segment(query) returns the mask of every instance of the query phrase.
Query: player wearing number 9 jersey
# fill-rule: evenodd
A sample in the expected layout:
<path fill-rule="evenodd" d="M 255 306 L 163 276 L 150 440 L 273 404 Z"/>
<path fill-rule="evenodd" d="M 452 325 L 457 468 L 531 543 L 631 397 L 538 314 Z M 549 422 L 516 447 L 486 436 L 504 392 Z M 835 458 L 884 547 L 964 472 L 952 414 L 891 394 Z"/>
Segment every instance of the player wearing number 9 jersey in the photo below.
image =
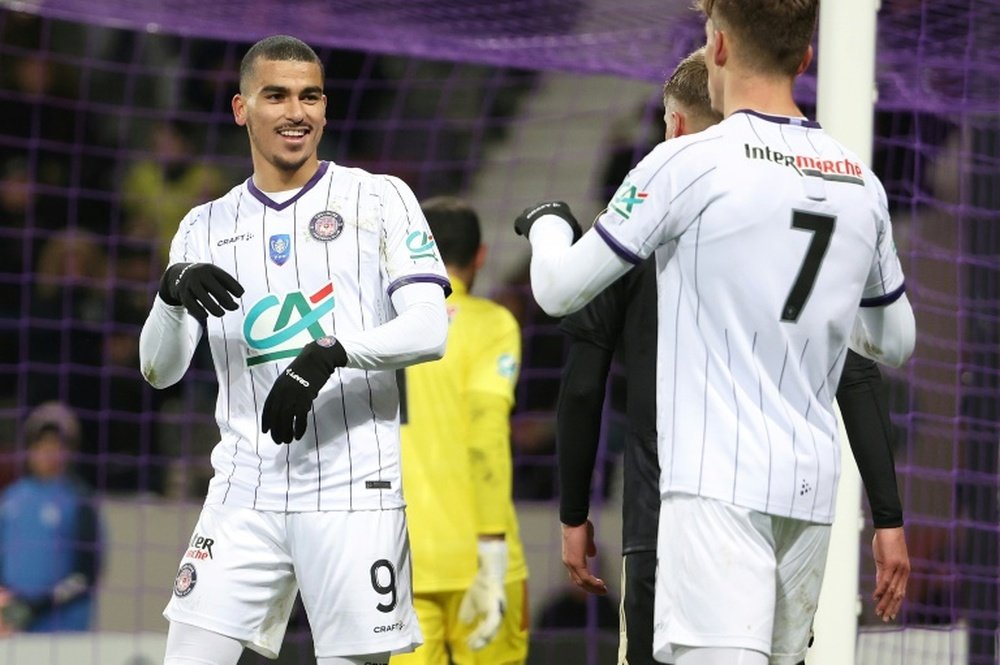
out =
<path fill-rule="evenodd" d="M 792 79 L 809 65 L 818 4 L 811 0 L 706 0 L 706 58 L 712 102 L 725 120 L 703 132 L 659 145 L 630 173 L 592 229 L 570 247 L 579 227 L 564 204 L 545 204 L 526 209 L 514 226 L 532 245 L 531 283 L 537 301 L 552 316 L 572 312 L 655 251 L 658 277 L 657 426 L 661 502 L 653 653 L 661 660 L 672 651 L 678 665 L 796 663 L 804 657 L 823 572 L 840 468 L 839 440 L 833 402 L 848 346 L 873 359 L 899 366 L 913 350 L 914 324 L 893 242 L 884 190 L 873 173 L 817 124 L 804 118 L 791 97 Z"/>
<path fill-rule="evenodd" d="M 170 620 L 165 663 L 235 665 L 244 646 L 276 658 L 296 592 L 302 592 L 319 665 L 387 663 L 390 652 L 411 650 L 423 640 L 412 609 L 410 561 L 400 475 L 396 368 L 442 356 L 447 332 L 445 296 L 450 287 L 442 261 L 414 195 L 401 180 L 318 160 L 315 152 L 325 122 L 322 66 L 313 50 L 293 37 L 277 36 L 259 41 L 245 56 L 233 109 L 237 123 L 248 128 L 254 175 L 219 199 L 195 208 L 183 219 L 171 247 L 170 262 L 140 339 L 142 372 L 156 388 L 173 384 L 184 375 L 201 335 L 208 337 L 219 385 L 216 414 L 221 437 L 211 456 L 215 473 L 193 536 L 185 549 L 165 616 Z"/>

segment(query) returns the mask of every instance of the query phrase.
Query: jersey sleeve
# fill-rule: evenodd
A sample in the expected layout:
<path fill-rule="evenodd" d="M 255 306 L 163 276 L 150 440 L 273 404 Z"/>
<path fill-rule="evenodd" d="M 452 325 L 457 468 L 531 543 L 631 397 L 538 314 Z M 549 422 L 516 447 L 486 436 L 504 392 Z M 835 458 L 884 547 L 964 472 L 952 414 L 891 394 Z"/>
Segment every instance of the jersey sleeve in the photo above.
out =
<path fill-rule="evenodd" d="M 169 264 L 184 263 L 206 262 L 210 259 L 204 255 L 205 242 L 201 236 L 203 232 L 201 222 L 204 210 L 211 203 L 204 206 L 200 206 L 193 209 L 183 218 L 172 240 L 169 253 Z"/>
<path fill-rule="evenodd" d="M 470 465 L 474 487 L 477 529 L 479 534 L 496 534 L 505 533 L 512 488 L 512 466 L 510 444 L 510 415 L 520 360 L 520 332 L 516 321 L 508 311 L 497 308 L 499 313 L 492 329 L 499 333 L 483 346 L 469 370 L 468 398 L 466 402 L 470 411 Z"/>
<path fill-rule="evenodd" d="M 382 241 L 381 254 L 382 267 L 388 278 L 387 290 L 389 295 L 402 286 L 416 282 L 429 282 L 439 284 L 445 291 L 446 296 L 450 294 L 451 288 L 443 262 L 426 220 L 412 191 L 402 180 L 391 176 L 384 176 L 385 184 L 382 195 Z"/>
<path fill-rule="evenodd" d="M 876 245 L 876 253 L 866 283 L 861 302 L 861 307 L 877 307 L 889 304 L 898 299 L 905 289 L 903 273 L 894 242 L 886 194 L 881 184 L 874 175 L 868 173 L 877 186 Z"/>
<path fill-rule="evenodd" d="M 202 327 L 196 319 L 188 314 L 183 306 L 168 305 L 157 295 L 140 333 L 139 343 L 140 369 L 148 383 L 157 388 L 165 388 L 179 381 L 187 370 L 202 335 Z M 199 240 L 202 206 L 191 210 L 182 221 L 172 241 L 169 256 L 169 264 L 202 262 L 208 259 L 200 251 L 206 244 Z"/>
<path fill-rule="evenodd" d="M 649 257 L 656 248 L 680 236 L 697 218 L 706 203 L 704 195 L 708 177 L 716 168 L 710 146 L 713 141 L 719 140 L 717 135 L 703 136 L 706 132 L 701 135 L 694 135 L 659 144 L 628 174 L 595 224 L 595 230 L 618 256 L 634 265 Z"/>
<path fill-rule="evenodd" d="M 614 352 L 622 329 L 628 297 L 626 283 L 630 274 L 626 274 L 604 290 L 582 309 L 570 314 L 563 318 L 560 324 L 561 330 L 575 339 L 587 341 L 609 352 Z"/>
<path fill-rule="evenodd" d="M 841 410 L 846 433 L 868 497 L 874 525 L 877 529 L 903 526 L 903 514 L 897 484 L 892 446 L 893 434 L 885 389 L 876 363 L 849 350 L 846 359 L 837 394 L 837 400 Z"/>

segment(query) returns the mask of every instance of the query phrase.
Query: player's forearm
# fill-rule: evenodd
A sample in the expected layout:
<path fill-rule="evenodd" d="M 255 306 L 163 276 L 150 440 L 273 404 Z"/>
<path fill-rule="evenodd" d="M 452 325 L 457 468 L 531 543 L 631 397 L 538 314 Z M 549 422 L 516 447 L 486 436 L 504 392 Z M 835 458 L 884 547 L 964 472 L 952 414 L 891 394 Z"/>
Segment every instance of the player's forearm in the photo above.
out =
<path fill-rule="evenodd" d="M 563 524 L 574 526 L 585 522 L 589 513 L 590 487 L 598 449 L 601 415 L 612 354 L 603 348 L 577 339 L 571 346 L 562 377 L 557 408 L 557 459 L 560 482 L 560 519 Z"/>
<path fill-rule="evenodd" d="M 910 356 L 914 350 L 916 330 L 912 308 L 904 292 L 898 299 L 889 305 L 878 307 L 860 307 L 851 336 L 850 347 L 864 357 L 895 367 L 901 366 Z"/>
<path fill-rule="evenodd" d="M 181 379 L 189 366 L 201 335 L 201 328 L 197 321 L 187 313 L 183 306 L 170 306 L 157 296 L 140 333 L 139 346 L 140 365 L 143 376 L 149 384 L 158 389 L 173 385 Z"/>
<path fill-rule="evenodd" d="M 471 419 L 469 434 L 471 470 L 476 503 L 477 529 L 480 534 L 503 534 L 506 528 L 507 506 L 511 500 L 512 482 L 512 467 L 510 445 L 510 401 L 498 395 L 486 393 L 473 393 L 468 396 Z"/>
<path fill-rule="evenodd" d="M 533 295 L 541 308 L 551 316 L 563 316 L 581 308 L 620 276 L 633 266 L 612 251 L 601 237 L 593 230 L 586 233 L 572 246 L 572 230 L 563 219 L 550 215 L 541 218 L 532 226 L 529 237 L 532 247 L 530 270 Z"/>
<path fill-rule="evenodd" d="M 398 314 L 395 318 L 378 327 L 337 337 L 347 353 L 347 367 L 362 369 L 399 369 L 413 364 L 442 358 L 447 338 L 448 324 L 444 294 L 440 285 L 433 283 L 413 283 L 401 287 L 392 294 L 392 302 Z"/>
<path fill-rule="evenodd" d="M 903 526 L 903 515 L 896 480 L 892 447 L 892 431 L 887 401 L 880 373 L 875 363 L 849 351 L 836 397 L 844 420 L 845 430 L 869 500 L 875 528 L 891 528 Z"/>

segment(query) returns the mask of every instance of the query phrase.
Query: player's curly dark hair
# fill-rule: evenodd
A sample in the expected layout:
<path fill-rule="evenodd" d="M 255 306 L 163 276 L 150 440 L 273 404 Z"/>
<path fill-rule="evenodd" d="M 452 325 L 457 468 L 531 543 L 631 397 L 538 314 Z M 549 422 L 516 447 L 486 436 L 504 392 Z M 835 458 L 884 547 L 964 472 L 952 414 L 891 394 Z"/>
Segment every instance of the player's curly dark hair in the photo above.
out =
<path fill-rule="evenodd" d="M 260 59 L 275 61 L 288 61 L 311 62 L 319 65 L 322 77 L 324 68 L 323 63 L 312 48 L 297 38 L 287 35 L 274 35 L 256 42 L 247 52 L 242 59 L 240 67 L 240 89 L 242 94 L 246 94 L 245 85 L 246 80 L 252 75 L 256 61 Z"/>
<path fill-rule="evenodd" d="M 751 68 L 768 73 L 777 73 L 792 76 L 796 74 L 814 34 L 818 18 L 819 0 L 696 0 L 695 8 L 704 13 L 718 27 L 734 36 L 744 60 Z"/>

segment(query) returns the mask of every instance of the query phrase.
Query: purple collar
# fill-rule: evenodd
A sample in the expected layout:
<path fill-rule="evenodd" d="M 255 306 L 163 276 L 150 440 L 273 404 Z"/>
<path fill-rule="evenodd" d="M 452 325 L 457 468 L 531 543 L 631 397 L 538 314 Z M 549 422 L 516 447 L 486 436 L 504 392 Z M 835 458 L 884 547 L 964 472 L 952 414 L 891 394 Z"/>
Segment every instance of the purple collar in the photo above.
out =
<path fill-rule="evenodd" d="M 796 118 L 785 116 L 778 116 L 765 114 L 760 112 L 748 109 L 739 109 L 732 114 L 742 113 L 754 116 L 769 122 L 799 126 L 820 129 L 821 125 L 817 122 L 803 118 Z"/>
<path fill-rule="evenodd" d="M 254 184 L 252 176 L 246 180 L 249 191 L 252 195 L 265 206 L 279 211 L 284 209 L 291 205 L 311 189 L 325 174 L 329 166 L 329 162 L 325 161 L 320 161 L 318 169 L 305 185 L 301 188 L 299 192 L 289 199 L 280 204 L 274 201 L 263 192 Z"/>

